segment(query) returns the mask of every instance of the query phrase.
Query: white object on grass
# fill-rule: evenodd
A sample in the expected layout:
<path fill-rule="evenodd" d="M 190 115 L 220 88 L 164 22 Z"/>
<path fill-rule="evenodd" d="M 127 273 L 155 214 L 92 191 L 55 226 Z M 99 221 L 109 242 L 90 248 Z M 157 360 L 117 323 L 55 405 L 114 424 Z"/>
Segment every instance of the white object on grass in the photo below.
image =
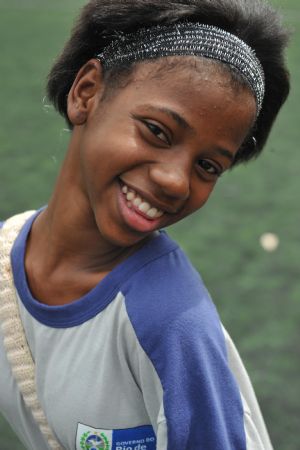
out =
<path fill-rule="evenodd" d="M 263 249 L 268 252 L 273 252 L 278 249 L 279 243 L 280 243 L 279 238 L 276 234 L 272 233 L 264 233 L 260 238 L 260 243 Z"/>

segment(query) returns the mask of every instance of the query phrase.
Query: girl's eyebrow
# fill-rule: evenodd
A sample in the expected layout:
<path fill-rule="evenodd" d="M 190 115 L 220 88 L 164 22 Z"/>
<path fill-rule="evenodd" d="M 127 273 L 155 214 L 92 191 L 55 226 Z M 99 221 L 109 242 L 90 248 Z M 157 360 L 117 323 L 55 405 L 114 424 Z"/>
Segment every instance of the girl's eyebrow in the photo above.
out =
<path fill-rule="evenodd" d="M 231 163 L 233 162 L 235 158 L 233 154 L 233 152 L 232 154 L 229 150 L 222 148 L 217 148 L 215 152 L 216 153 L 227 158 Z"/>
<path fill-rule="evenodd" d="M 168 108 L 164 107 L 160 107 L 149 105 L 142 105 L 142 107 L 149 111 L 158 112 L 156 111 L 161 112 L 166 114 L 170 117 L 182 128 L 190 131 L 194 134 L 196 134 L 196 132 L 194 128 L 189 124 L 185 118 L 178 113 Z M 224 148 L 218 148 L 215 152 L 220 155 L 225 157 L 231 161 L 229 162 L 234 162 L 234 155 L 228 150 Z"/>
<path fill-rule="evenodd" d="M 185 118 L 178 113 L 166 107 L 161 107 L 149 105 L 142 105 L 142 107 L 150 111 L 156 112 L 160 112 L 164 113 L 170 117 L 182 128 L 190 131 L 194 133 L 195 133 L 195 129 L 189 124 Z"/>

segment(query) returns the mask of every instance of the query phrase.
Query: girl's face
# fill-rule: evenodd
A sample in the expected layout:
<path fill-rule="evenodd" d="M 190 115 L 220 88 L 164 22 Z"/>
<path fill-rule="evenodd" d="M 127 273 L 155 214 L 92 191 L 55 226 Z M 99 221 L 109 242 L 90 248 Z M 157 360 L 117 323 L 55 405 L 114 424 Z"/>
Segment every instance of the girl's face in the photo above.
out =
<path fill-rule="evenodd" d="M 236 153 L 248 133 L 255 119 L 256 107 L 252 93 L 246 88 L 233 88 L 227 73 L 206 62 L 199 62 L 197 69 L 187 69 L 167 70 L 160 78 L 153 76 L 153 68 L 156 64 L 140 64 L 134 74 L 133 79 L 127 86 L 117 90 L 106 100 L 96 104 L 89 114 L 86 123 L 74 131 L 76 146 L 79 152 L 82 178 L 82 190 L 94 216 L 100 235 L 109 243 L 120 246 L 132 246 L 156 230 L 175 223 L 199 209 L 206 203 L 219 177 L 231 167 Z"/>

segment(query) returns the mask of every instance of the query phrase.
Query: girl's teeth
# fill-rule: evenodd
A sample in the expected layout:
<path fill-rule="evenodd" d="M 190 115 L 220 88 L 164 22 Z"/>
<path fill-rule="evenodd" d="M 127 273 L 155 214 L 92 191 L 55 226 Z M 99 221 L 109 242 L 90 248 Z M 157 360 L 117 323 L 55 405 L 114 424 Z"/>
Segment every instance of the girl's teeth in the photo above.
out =
<path fill-rule="evenodd" d="M 138 206 L 137 207 L 142 203 L 142 199 L 140 197 L 136 197 L 133 202 L 134 206 Z"/>
<path fill-rule="evenodd" d="M 135 197 L 135 193 L 133 192 L 128 192 L 126 196 L 126 197 L 128 201 L 132 201 Z"/>
<path fill-rule="evenodd" d="M 156 208 L 152 208 L 145 214 L 151 218 L 153 218 L 157 215 L 158 211 Z"/>
<path fill-rule="evenodd" d="M 150 204 L 146 202 L 142 202 L 144 203 L 141 203 L 138 207 L 139 210 L 144 213 L 147 213 L 151 208 Z"/>
<path fill-rule="evenodd" d="M 156 208 L 151 206 L 148 202 L 144 201 L 143 201 L 141 197 L 137 195 L 135 191 L 131 190 L 126 186 L 125 185 L 122 187 L 122 191 L 125 195 L 127 202 L 128 207 L 131 208 L 134 206 L 136 207 L 142 212 L 152 219 L 161 217 L 164 213 Z"/>

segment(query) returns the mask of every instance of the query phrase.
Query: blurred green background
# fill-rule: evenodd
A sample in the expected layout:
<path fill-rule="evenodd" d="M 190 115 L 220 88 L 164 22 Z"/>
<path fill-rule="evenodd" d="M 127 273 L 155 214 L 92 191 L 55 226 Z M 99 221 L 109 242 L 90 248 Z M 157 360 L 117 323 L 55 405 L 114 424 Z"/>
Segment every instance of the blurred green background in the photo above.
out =
<path fill-rule="evenodd" d="M 277 0 L 276 4 L 282 9 L 287 24 L 294 33 L 288 55 L 288 62 L 292 76 L 292 93 L 281 114 L 264 153 L 257 161 L 236 169 L 221 179 L 213 196 L 205 208 L 173 228 L 170 232 L 180 243 L 201 273 L 214 299 L 224 323 L 237 345 L 254 384 L 274 446 L 276 450 L 300 450 L 300 344 L 299 335 L 300 313 L 300 204 L 299 200 L 300 186 L 300 116 L 299 112 L 300 98 L 300 4 L 298 0 Z M 67 36 L 75 14 L 85 0 L 0 0 L 0 44 L 1 48 L 0 67 L 2 113 L 0 123 L 0 181 L 0 217 L 3 219 L 16 212 L 39 207 L 47 202 L 70 136 L 63 122 L 44 99 L 44 88 L 46 75 Z M 0 450 L 23 449 L 5 421 L 0 416 Z M 281 243 L 275 252 L 266 252 L 260 244 L 260 236 L 266 232 L 276 233 Z"/>

